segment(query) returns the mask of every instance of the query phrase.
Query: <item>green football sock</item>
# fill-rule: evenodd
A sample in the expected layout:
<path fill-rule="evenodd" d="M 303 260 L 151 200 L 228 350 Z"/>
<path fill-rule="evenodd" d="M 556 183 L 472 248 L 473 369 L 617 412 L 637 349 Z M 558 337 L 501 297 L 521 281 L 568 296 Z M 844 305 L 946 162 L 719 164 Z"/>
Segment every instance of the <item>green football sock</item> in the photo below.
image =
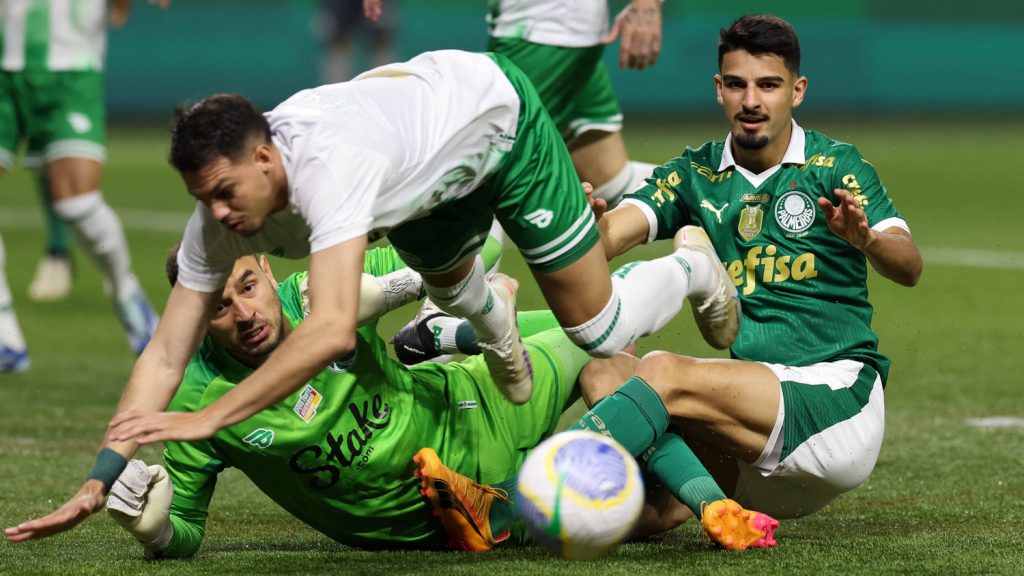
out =
<path fill-rule="evenodd" d="M 46 177 L 41 174 L 37 176 L 38 189 L 43 207 L 46 233 L 47 252 L 52 255 L 69 255 L 71 248 L 70 235 L 67 226 L 54 211 L 48 188 Z"/>
<path fill-rule="evenodd" d="M 515 506 L 515 501 L 517 497 L 517 479 L 513 478 L 502 482 L 490 485 L 494 488 L 506 491 L 508 495 L 507 501 L 495 498 L 492 503 L 489 514 L 489 518 L 492 536 L 497 537 L 503 532 L 511 529 L 519 519 Z"/>
<path fill-rule="evenodd" d="M 621 444 L 635 457 L 643 453 L 669 426 L 669 415 L 658 394 L 641 377 L 633 376 L 611 395 L 601 400 L 575 424 L 569 430 L 583 429 L 609 435 Z"/>
<path fill-rule="evenodd" d="M 674 433 L 666 433 L 656 440 L 646 465 L 647 470 L 655 475 L 673 494 L 693 512 L 698 519 L 702 516 L 702 505 L 727 498 L 712 476 L 681 437 Z"/>
<path fill-rule="evenodd" d="M 468 321 L 449 318 L 440 318 L 427 322 L 440 344 L 440 351 L 447 353 L 459 352 L 463 354 L 472 355 L 481 353 L 474 328 Z M 525 338 L 559 326 L 553 314 L 547 310 L 519 312 L 517 316 L 521 337 Z M 450 345 L 452 341 L 456 350 L 451 350 Z"/>

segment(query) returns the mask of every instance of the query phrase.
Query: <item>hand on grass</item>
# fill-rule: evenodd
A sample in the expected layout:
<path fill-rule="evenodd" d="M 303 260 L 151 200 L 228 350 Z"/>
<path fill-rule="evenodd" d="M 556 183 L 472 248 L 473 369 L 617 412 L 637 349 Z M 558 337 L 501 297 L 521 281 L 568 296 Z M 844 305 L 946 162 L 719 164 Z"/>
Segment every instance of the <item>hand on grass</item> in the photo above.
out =
<path fill-rule="evenodd" d="M 7 528 L 3 533 L 9 542 L 18 542 L 33 539 L 43 538 L 69 530 L 89 516 L 103 508 L 104 502 L 104 494 L 103 483 L 98 480 L 88 480 L 76 494 L 62 506 L 44 517 L 22 523 L 14 527 Z"/>

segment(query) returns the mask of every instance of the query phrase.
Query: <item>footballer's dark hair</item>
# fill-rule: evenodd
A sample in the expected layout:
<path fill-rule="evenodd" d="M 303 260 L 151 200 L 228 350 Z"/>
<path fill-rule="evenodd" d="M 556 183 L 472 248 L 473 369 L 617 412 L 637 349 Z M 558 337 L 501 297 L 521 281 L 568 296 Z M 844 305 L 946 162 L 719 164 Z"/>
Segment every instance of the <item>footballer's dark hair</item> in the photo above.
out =
<path fill-rule="evenodd" d="M 744 50 L 755 56 L 766 54 L 776 55 L 782 58 L 787 68 L 795 75 L 799 75 L 800 59 L 800 45 L 794 28 L 786 21 L 776 16 L 768 14 L 743 15 L 728 27 L 721 30 L 718 48 L 718 64 L 720 70 L 725 54 L 733 51 Z"/>
<path fill-rule="evenodd" d="M 169 252 L 165 262 L 165 274 L 172 288 L 176 285 L 179 271 L 177 257 L 182 243 L 178 241 Z"/>
<path fill-rule="evenodd" d="M 215 94 L 196 103 L 180 105 L 176 108 L 169 161 L 178 172 L 196 172 L 220 157 L 226 157 L 233 162 L 239 161 L 248 150 L 247 145 L 254 138 L 266 143 L 270 143 L 270 129 L 269 124 L 258 108 L 245 98 L 236 94 Z"/>
<path fill-rule="evenodd" d="M 181 241 L 178 241 L 170 250 L 165 261 L 165 274 L 172 288 L 176 285 L 179 273 L 178 256 L 181 246 Z M 264 254 L 256 252 L 251 255 L 258 260 Z"/>

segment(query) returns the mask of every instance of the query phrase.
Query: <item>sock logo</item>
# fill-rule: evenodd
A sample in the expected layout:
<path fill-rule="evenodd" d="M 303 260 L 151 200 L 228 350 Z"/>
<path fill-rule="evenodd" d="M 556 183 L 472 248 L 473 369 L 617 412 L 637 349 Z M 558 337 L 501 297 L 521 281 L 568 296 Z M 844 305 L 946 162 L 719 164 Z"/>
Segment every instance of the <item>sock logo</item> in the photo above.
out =
<path fill-rule="evenodd" d="M 442 332 L 442 326 L 435 326 L 432 328 L 433 340 L 435 350 L 441 350 L 440 336 Z"/>
<path fill-rule="evenodd" d="M 486 302 L 483 308 L 480 313 L 482 314 L 486 314 L 490 313 L 493 308 L 494 304 L 494 298 L 493 291 L 488 290 L 488 294 Z"/>

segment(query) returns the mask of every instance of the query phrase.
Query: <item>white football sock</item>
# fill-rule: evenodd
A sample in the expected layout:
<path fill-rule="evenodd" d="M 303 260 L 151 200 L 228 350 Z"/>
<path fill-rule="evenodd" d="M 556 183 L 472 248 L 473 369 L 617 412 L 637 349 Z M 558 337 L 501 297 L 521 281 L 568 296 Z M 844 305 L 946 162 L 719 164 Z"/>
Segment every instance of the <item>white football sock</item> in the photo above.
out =
<path fill-rule="evenodd" d="M 486 281 L 483 262 L 480 256 L 476 256 L 473 267 L 467 277 L 453 286 L 441 288 L 424 283 L 428 295 L 438 308 L 450 315 L 466 319 L 473 325 L 481 342 L 494 342 L 506 334 L 511 328 L 507 323 L 507 314 L 505 302 L 497 295 Z"/>
<path fill-rule="evenodd" d="M 563 329 L 571 341 L 592 356 L 600 358 L 606 358 L 615 354 L 634 341 L 639 336 L 630 323 L 629 312 L 623 304 L 613 283 L 613 291 L 612 296 L 600 313 L 583 324 Z"/>
<path fill-rule="evenodd" d="M 12 297 L 7 281 L 5 269 L 6 261 L 5 247 L 0 237 L 0 344 L 16 350 L 24 350 L 25 342 L 14 311 Z"/>
<path fill-rule="evenodd" d="M 660 330 L 681 310 L 684 298 L 693 294 L 703 294 L 711 289 L 713 278 L 710 261 L 705 254 L 682 248 L 671 255 L 649 261 L 640 261 L 627 264 L 615 271 L 612 276 L 613 287 L 620 298 L 638 338 Z"/>
<path fill-rule="evenodd" d="M 636 161 L 628 161 L 633 170 L 634 179 L 630 185 L 627 193 L 633 192 L 647 184 L 646 178 L 653 177 L 653 172 L 659 165 Z"/>
<path fill-rule="evenodd" d="M 614 208 L 625 194 L 634 192 L 645 184 L 645 178 L 651 175 L 656 165 L 632 161 L 628 161 L 620 171 L 610 180 L 595 189 L 592 196 L 606 200 L 609 208 Z"/>
<path fill-rule="evenodd" d="M 115 212 L 104 200 L 101 194 L 98 190 L 62 200 L 54 203 L 54 209 L 60 218 L 71 227 L 84 250 L 90 255 L 103 274 L 112 292 L 112 297 L 121 302 L 130 299 L 138 289 L 138 284 L 131 272 L 130 256 L 121 223 Z"/>

